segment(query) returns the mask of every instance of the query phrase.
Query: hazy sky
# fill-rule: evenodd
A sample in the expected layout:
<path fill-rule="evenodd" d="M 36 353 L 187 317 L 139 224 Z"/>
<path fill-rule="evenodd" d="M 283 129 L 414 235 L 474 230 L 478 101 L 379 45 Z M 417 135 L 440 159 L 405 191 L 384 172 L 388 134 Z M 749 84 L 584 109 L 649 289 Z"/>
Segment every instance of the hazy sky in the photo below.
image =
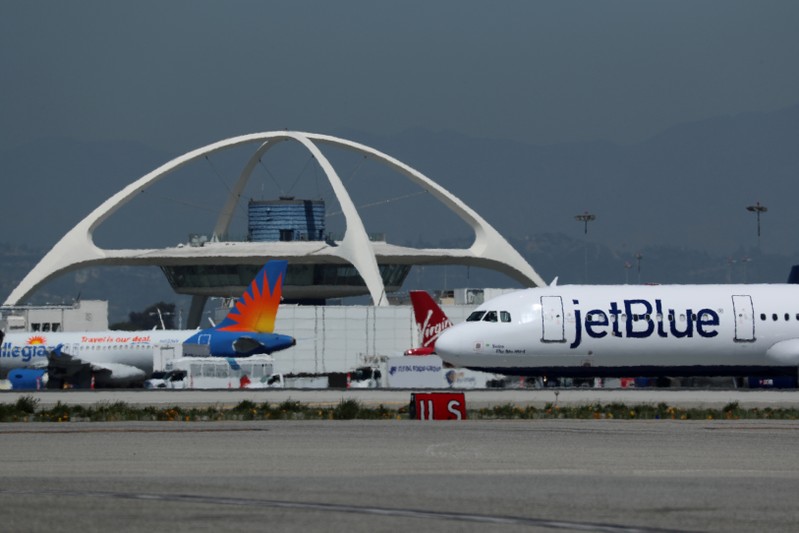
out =
<path fill-rule="evenodd" d="M 409 2 L 341 1 L 298 2 L 236 1 L 36 2 L 0 1 L 0 143 L 9 146 L 53 135 L 85 140 L 134 139 L 177 154 L 229 136 L 287 128 L 326 133 L 351 128 L 382 135 L 417 127 L 540 143 L 602 139 L 623 143 L 644 139 L 676 123 L 741 112 L 775 110 L 799 102 L 799 1 L 520 1 L 516 2 L 432 1 Z"/>

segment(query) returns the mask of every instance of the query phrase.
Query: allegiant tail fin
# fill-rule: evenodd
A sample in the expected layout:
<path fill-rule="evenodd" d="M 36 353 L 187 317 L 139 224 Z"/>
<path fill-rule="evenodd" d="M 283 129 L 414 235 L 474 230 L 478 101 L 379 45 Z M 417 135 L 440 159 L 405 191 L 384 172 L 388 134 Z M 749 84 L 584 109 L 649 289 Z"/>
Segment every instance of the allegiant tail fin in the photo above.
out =
<path fill-rule="evenodd" d="M 246 291 L 235 303 L 233 307 L 224 319 L 215 329 L 222 331 L 243 331 L 261 333 L 272 333 L 274 329 L 276 316 L 281 299 L 282 287 L 287 269 L 287 260 L 269 260 L 255 277 Z"/>

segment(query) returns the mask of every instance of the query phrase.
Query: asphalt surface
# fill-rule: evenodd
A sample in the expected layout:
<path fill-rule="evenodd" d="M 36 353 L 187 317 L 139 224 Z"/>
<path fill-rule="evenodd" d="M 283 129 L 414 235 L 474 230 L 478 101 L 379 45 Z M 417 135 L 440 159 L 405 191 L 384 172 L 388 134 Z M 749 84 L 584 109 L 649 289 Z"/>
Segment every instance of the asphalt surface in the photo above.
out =
<path fill-rule="evenodd" d="M 799 520 L 795 494 L 799 494 L 798 423 L 779 421 L 671 421 L 565 420 L 428 422 L 395 420 L 387 421 L 317 421 L 97 423 L 1 423 L 0 501 L 3 531 L 393 531 L 795 531 Z"/>

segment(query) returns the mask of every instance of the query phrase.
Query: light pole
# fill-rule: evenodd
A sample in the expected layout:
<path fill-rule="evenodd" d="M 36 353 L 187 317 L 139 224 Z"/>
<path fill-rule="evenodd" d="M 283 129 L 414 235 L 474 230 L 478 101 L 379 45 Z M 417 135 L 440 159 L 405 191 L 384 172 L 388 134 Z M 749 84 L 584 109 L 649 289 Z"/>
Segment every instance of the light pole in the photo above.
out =
<path fill-rule="evenodd" d="M 751 205 L 746 207 L 748 211 L 756 213 L 757 221 L 758 250 L 760 247 L 761 225 L 760 219 L 761 213 L 768 212 L 767 206 L 761 205 L 758 200 L 755 205 Z"/>
<path fill-rule="evenodd" d="M 727 261 L 728 265 L 727 282 L 731 284 L 734 280 L 734 269 L 736 265 L 740 265 L 742 273 L 742 282 L 747 283 L 747 264 L 753 260 L 750 257 L 746 256 L 739 259 L 734 259 L 730 257 Z"/>
<path fill-rule="evenodd" d="M 727 284 L 732 283 L 732 276 L 733 266 L 736 262 L 736 260 L 731 257 L 727 260 L 728 267 L 727 270 Z"/>
<path fill-rule="evenodd" d="M 747 267 L 748 263 L 752 260 L 751 258 L 747 256 L 748 257 L 743 257 L 740 261 L 743 267 L 743 283 L 747 283 Z"/>
<path fill-rule="evenodd" d="M 165 327 L 164 316 L 171 316 L 175 314 L 172 312 L 161 312 L 160 308 L 156 307 L 154 312 L 149 313 L 150 316 L 158 316 L 162 331 L 166 329 Z M 180 320 L 182 323 L 182 316 Z"/>
<path fill-rule="evenodd" d="M 584 234 L 587 234 L 588 222 L 595 220 L 596 216 L 587 211 L 582 214 L 574 216 L 576 220 L 584 223 Z"/>
<path fill-rule="evenodd" d="M 643 257 L 641 253 L 637 253 L 636 252 L 635 257 L 637 261 L 637 281 L 639 285 L 641 282 L 641 261 Z"/>
<path fill-rule="evenodd" d="M 586 211 L 582 214 L 577 215 L 573 218 L 579 222 L 584 222 L 584 235 L 587 235 L 588 223 L 596 219 L 595 215 Z M 588 261 L 588 244 L 586 239 L 585 245 L 584 258 L 584 282 L 587 283 L 588 281 L 588 269 L 587 265 Z"/>

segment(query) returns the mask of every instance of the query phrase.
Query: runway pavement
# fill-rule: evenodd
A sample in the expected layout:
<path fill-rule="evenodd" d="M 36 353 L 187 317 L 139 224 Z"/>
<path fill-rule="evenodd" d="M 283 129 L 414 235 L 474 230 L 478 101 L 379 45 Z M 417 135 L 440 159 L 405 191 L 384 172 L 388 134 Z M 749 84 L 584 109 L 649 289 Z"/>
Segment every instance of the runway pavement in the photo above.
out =
<path fill-rule="evenodd" d="M 795 531 L 799 518 L 795 498 L 799 490 L 799 466 L 796 449 L 799 427 L 794 421 L 670 421 L 564 420 L 427 422 L 396 420 L 388 421 L 318 421 L 0 424 L 3 457 L 0 463 L 0 499 L 3 531 L 266 531 L 605 531 Z"/>
<path fill-rule="evenodd" d="M 43 407 L 52 406 L 59 402 L 73 404 L 88 405 L 121 401 L 136 405 L 172 406 L 191 407 L 215 405 L 222 406 L 233 406 L 244 400 L 275 403 L 291 400 L 317 405 L 335 405 L 343 399 L 355 399 L 367 406 L 398 407 L 409 403 L 412 390 L 382 389 L 311 390 L 307 389 L 201 390 L 140 390 L 92 390 L 0 392 L 0 403 L 14 403 L 21 396 L 33 396 Z M 733 389 L 729 390 L 713 389 L 494 389 L 465 391 L 468 408 L 489 407 L 511 403 L 521 406 L 533 405 L 542 408 L 545 404 L 572 405 L 623 403 L 627 405 L 664 403 L 676 407 L 696 407 L 721 408 L 732 402 L 738 402 L 741 408 L 799 408 L 799 390 Z"/>

